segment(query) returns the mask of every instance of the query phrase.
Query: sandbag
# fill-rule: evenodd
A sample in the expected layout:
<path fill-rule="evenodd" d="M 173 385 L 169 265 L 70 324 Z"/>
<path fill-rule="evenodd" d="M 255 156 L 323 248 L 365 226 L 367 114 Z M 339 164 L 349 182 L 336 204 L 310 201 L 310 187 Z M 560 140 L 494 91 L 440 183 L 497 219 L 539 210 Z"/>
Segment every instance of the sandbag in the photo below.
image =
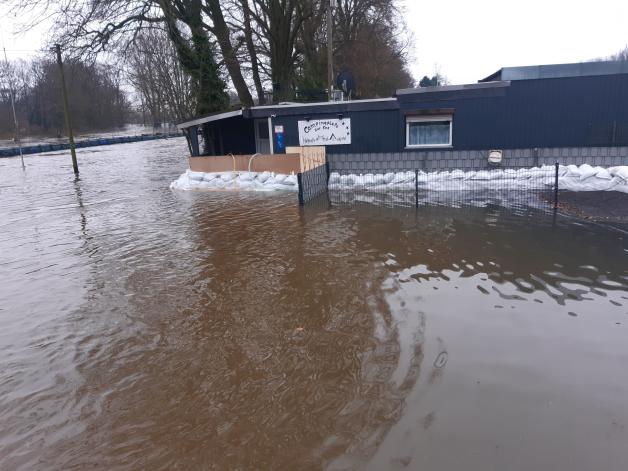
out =
<path fill-rule="evenodd" d="M 203 181 L 208 182 L 210 182 L 214 180 L 220 176 L 214 172 L 210 172 L 208 173 L 204 173 L 204 176 Z"/>
<path fill-rule="evenodd" d="M 251 182 L 256 178 L 257 174 L 258 173 L 252 172 L 244 172 L 240 174 L 239 177 L 240 182 L 249 181 Z"/>
<path fill-rule="evenodd" d="M 596 178 L 606 180 L 611 180 L 613 177 L 608 170 L 600 167 L 596 167 L 597 171 L 595 175 Z"/>
<path fill-rule="evenodd" d="M 415 175 L 413 172 L 411 178 L 408 178 L 408 175 L 404 172 L 399 172 L 395 174 L 394 178 L 391 183 L 394 184 L 406 183 L 410 181 L 414 181 Z M 419 177 L 421 177 L 421 173 L 420 172 Z M 428 175 L 424 173 L 423 173 L 422 175 Z"/>
<path fill-rule="evenodd" d="M 608 169 L 610 174 L 616 177 L 620 178 L 626 181 L 628 181 L 628 166 L 616 166 L 618 167 L 613 167 Z"/>
<path fill-rule="evenodd" d="M 389 172 L 383 175 L 383 180 L 382 184 L 387 184 L 391 183 L 394 179 L 395 175 L 393 172 Z"/>
<path fill-rule="evenodd" d="M 187 174 L 188 178 L 193 181 L 201 181 L 205 178 L 205 173 L 201 172 L 197 172 L 189 170 L 188 169 Z"/>
<path fill-rule="evenodd" d="M 255 187 L 255 185 L 254 180 L 245 180 L 239 179 L 237 182 L 236 186 L 243 189 L 247 188 L 251 188 Z"/>
<path fill-rule="evenodd" d="M 271 173 L 267 171 L 265 171 L 257 175 L 256 181 L 260 182 L 258 183 L 263 183 L 271 177 Z"/>
<path fill-rule="evenodd" d="M 235 177 L 235 175 L 231 172 L 221 172 L 219 175 L 221 180 L 224 182 L 228 182 L 232 181 Z"/>
<path fill-rule="evenodd" d="M 340 176 L 340 183 L 343 185 L 349 186 L 353 186 L 355 183 L 355 179 L 356 179 L 355 175 L 344 175 Z"/>
<path fill-rule="evenodd" d="M 476 180 L 489 180 L 490 178 L 490 172 L 488 171 L 483 170 L 481 171 L 477 171 L 471 178 L 471 179 Z"/>
<path fill-rule="evenodd" d="M 368 174 L 361 176 L 360 181 L 363 186 L 371 186 L 375 185 L 375 178 L 373 174 Z"/>
<path fill-rule="evenodd" d="M 275 174 L 274 177 L 274 182 L 277 184 L 283 184 L 283 183 L 287 177 L 287 175 L 283 174 Z"/>
<path fill-rule="evenodd" d="M 292 174 L 293 175 L 287 175 L 285 180 L 283 182 L 284 185 L 296 186 L 298 183 L 297 176 Z"/>
<path fill-rule="evenodd" d="M 328 182 L 330 185 L 340 183 L 340 174 L 336 172 L 332 172 L 329 177 L 329 181 Z"/>
<path fill-rule="evenodd" d="M 597 170 L 591 166 L 587 164 L 584 164 L 579 167 L 580 175 L 580 181 L 583 181 L 589 178 L 594 176 L 597 172 Z"/>

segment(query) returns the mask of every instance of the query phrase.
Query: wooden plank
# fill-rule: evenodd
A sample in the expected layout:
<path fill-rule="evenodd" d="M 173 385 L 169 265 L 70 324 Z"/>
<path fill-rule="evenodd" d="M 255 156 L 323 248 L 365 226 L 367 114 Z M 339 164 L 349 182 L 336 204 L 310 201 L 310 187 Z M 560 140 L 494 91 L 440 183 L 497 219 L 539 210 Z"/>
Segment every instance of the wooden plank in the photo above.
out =
<path fill-rule="evenodd" d="M 249 161 L 251 161 L 251 171 L 258 172 L 268 171 L 285 174 L 298 173 L 301 171 L 300 154 L 290 154 L 258 154 L 251 160 L 252 155 L 239 155 L 191 157 L 189 160 L 189 166 L 192 171 L 205 172 L 249 171 Z"/>
<path fill-rule="evenodd" d="M 300 157 L 301 171 L 305 171 L 310 170 L 326 163 L 326 152 L 324 146 L 306 146 L 302 147 L 296 146 L 286 147 L 286 152 L 289 153 L 299 154 Z"/>

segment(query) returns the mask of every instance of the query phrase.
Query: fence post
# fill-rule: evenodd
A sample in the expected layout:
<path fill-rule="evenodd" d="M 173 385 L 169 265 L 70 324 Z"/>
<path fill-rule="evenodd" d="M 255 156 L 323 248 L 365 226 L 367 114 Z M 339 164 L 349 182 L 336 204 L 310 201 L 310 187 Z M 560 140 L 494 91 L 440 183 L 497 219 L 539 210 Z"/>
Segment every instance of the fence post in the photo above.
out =
<path fill-rule="evenodd" d="M 325 164 L 326 176 L 327 183 L 328 183 L 330 176 L 330 170 L 329 161 L 326 160 Z"/>
<path fill-rule="evenodd" d="M 415 171 L 415 207 L 418 208 L 418 174 L 419 170 L 417 168 Z"/>
<path fill-rule="evenodd" d="M 302 180 L 302 173 L 297 173 L 298 189 L 298 197 L 299 205 L 304 205 L 303 189 Z"/>
<path fill-rule="evenodd" d="M 554 191 L 554 209 L 557 209 L 558 203 L 558 189 L 559 169 L 559 161 L 555 162 L 555 170 Z"/>

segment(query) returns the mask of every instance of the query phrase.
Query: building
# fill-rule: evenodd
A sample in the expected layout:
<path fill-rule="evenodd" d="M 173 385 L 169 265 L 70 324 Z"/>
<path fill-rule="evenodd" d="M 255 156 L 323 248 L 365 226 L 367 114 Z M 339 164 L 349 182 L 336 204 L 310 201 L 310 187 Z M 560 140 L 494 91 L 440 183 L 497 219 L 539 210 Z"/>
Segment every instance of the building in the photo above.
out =
<path fill-rule="evenodd" d="M 620 148 L 628 145 L 628 62 L 606 61 L 585 63 L 503 68 L 474 84 L 419 88 L 398 90 L 392 98 L 318 103 L 290 103 L 255 107 L 208 116 L 180 124 L 179 128 L 186 132 L 192 156 L 236 154 L 281 154 L 289 146 L 325 146 L 328 157 L 337 154 L 393 153 L 419 156 L 438 151 L 438 155 L 458 155 L 462 151 L 504 150 L 525 149 L 532 155 L 534 149 Z"/>

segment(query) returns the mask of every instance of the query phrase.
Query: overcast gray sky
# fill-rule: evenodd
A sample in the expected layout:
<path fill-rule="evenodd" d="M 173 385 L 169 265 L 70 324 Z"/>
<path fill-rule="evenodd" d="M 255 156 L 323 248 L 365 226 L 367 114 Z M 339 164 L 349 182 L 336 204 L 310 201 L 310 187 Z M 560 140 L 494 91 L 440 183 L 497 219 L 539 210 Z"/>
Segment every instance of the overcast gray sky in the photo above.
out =
<path fill-rule="evenodd" d="M 407 22 L 415 35 L 415 60 L 412 72 L 417 79 L 433 72 L 435 64 L 439 65 L 442 72 L 454 83 L 471 83 L 483 78 L 503 66 L 534 65 L 538 64 L 579 62 L 614 53 L 628 44 L 628 0 L 561 1 L 553 0 L 530 0 L 522 1 L 500 0 L 482 0 L 468 1 L 460 0 L 438 1 L 406 0 Z"/>
<path fill-rule="evenodd" d="M 567 1 L 563 0 L 528 0 L 521 2 L 502 0 L 457 0 L 441 1 L 405 0 L 405 18 L 414 36 L 414 60 L 411 69 L 417 81 L 424 75 L 432 75 L 436 66 L 454 83 L 473 83 L 503 66 L 577 62 L 609 55 L 628 45 L 628 0 Z M 28 56 L 43 44 L 47 25 L 43 25 L 24 35 L 14 35 L 17 21 L 0 12 L 0 30 L 10 58 Z"/>

